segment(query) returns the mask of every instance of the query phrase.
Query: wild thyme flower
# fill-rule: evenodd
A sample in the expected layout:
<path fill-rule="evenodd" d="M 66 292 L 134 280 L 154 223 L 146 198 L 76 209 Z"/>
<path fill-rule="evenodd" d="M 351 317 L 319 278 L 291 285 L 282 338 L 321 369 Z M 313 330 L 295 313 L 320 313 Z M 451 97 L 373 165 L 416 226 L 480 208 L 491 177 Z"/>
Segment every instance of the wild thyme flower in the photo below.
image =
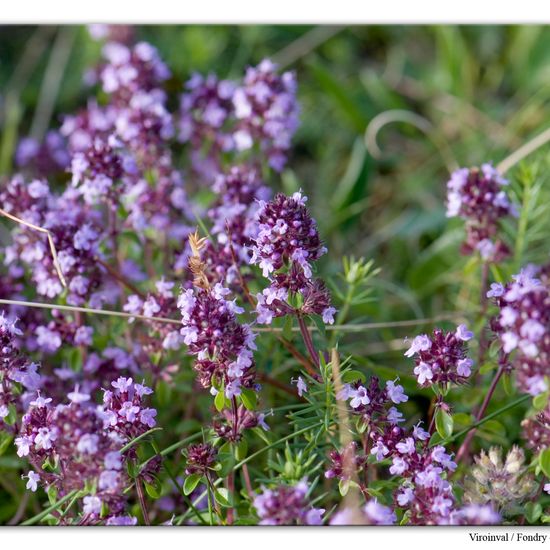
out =
<path fill-rule="evenodd" d="M 484 261 L 499 261 L 510 253 L 505 243 L 498 237 L 499 221 L 506 216 L 517 216 L 517 209 L 511 202 L 504 188 L 508 183 L 491 164 L 484 164 L 479 168 L 463 168 L 453 172 L 447 186 L 448 190 L 447 203 L 447 217 L 462 217 L 466 222 L 466 239 L 462 247 L 463 254 L 471 254 L 475 251 L 479 252 Z"/>
<path fill-rule="evenodd" d="M 310 215 L 305 205 L 307 198 L 298 192 L 289 197 L 279 194 L 268 203 L 260 202 L 260 209 L 257 215 L 259 225 L 257 237 L 253 240 L 251 264 L 258 264 L 264 274 L 271 282 L 270 286 L 257 295 L 257 306 L 258 322 L 266 324 L 271 323 L 272 318 L 299 312 L 306 315 L 313 314 L 321 315 L 325 323 L 332 323 L 335 310 L 330 304 L 330 294 L 322 282 L 312 279 L 312 263 L 321 257 L 326 251 L 319 238 L 316 223 Z M 301 306 L 297 309 L 289 303 L 294 295 L 301 297 Z"/>
<path fill-rule="evenodd" d="M 517 275 L 513 276 L 513 281 L 504 286 L 493 284 L 487 296 L 493 298 L 500 309 L 500 313 L 491 323 L 492 329 L 499 337 L 502 353 L 501 362 L 507 363 L 510 359 L 517 372 L 517 382 L 519 389 L 532 395 L 536 395 L 549 389 L 547 379 L 549 372 L 548 367 L 550 360 L 550 287 L 534 277 L 534 268 L 525 268 Z"/>
<path fill-rule="evenodd" d="M 189 289 L 182 291 L 177 304 L 181 311 L 183 327 L 181 333 L 190 354 L 197 356 L 194 367 L 199 374 L 199 380 L 205 389 L 214 384 L 225 387 L 226 396 L 241 394 L 240 387 L 253 388 L 255 383 L 253 351 L 257 348 L 254 343 L 255 336 L 248 325 L 239 323 L 235 315 L 243 311 L 235 302 L 224 299 L 231 292 L 218 283 L 212 288 Z"/>
<path fill-rule="evenodd" d="M 120 192 L 120 186 L 125 167 L 131 169 L 128 162 L 123 167 L 123 157 L 116 151 L 117 141 L 113 135 L 107 140 L 97 136 L 90 147 L 84 151 L 74 153 L 71 163 L 72 185 L 78 188 L 87 203 L 95 204 L 101 201 L 107 201 L 112 205 L 117 205 Z"/>
<path fill-rule="evenodd" d="M 537 453 L 550 447 L 550 408 L 548 403 L 544 409 L 533 416 L 525 419 L 521 423 L 523 430 L 523 438 L 526 442 L 528 448 L 532 449 L 536 453 Z"/>
<path fill-rule="evenodd" d="M 187 448 L 186 454 L 187 458 L 187 465 L 185 471 L 186 475 L 199 474 L 206 475 L 208 470 L 212 470 L 217 458 L 217 450 L 211 445 L 207 443 L 201 443 L 197 444 L 191 445 Z"/>
<path fill-rule="evenodd" d="M 212 186 L 217 195 L 217 199 L 207 213 L 213 224 L 211 230 L 212 235 L 216 236 L 216 242 L 209 241 L 203 252 L 202 257 L 207 269 L 207 276 L 212 284 L 219 282 L 228 286 L 237 287 L 240 279 L 243 275 L 240 271 L 249 264 L 252 239 L 256 237 L 258 232 L 258 224 L 256 217 L 260 201 L 269 197 L 270 192 L 260 178 L 257 168 L 242 165 L 233 167 L 226 173 L 217 175 Z"/>
<path fill-rule="evenodd" d="M 64 171 L 69 164 L 70 160 L 65 141 L 60 133 L 54 130 L 50 130 L 41 142 L 31 137 L 26 137 L 21 139 L 18 144 L 15 156 L 15 160 L 18 167 L 20 169 L 40 177 L 46 177 Z"/>
<path fill-rule="evenodd" d="M 123 44 L 115 42 L 109 42 L 103 46 L 103 55 L 108 62 L 100 69 L 99 74 L 103 89 L 107 93 L 115 97 L 117 101 L 123 102 L 140 90 L 150 91 L 156 88 L 170 76 L 170 72 L 168 68 L 160 58 L 156 49 L 151 45 L 143 41 L 130 48 Z"/>
<path fill-rule="evenodd" d="M 38 366 L 30 361 L 21 353 L 17 338 L 23 334 L 16 325 L 16 321 L 6 317 L 4 312 L 0 312 L 0 428 L 12 430 L 5 422 L 10 412 L 10 408 L 20 409 L 25 407 L 24 403 L 30 393 L 34 392 L 40 388 L 42 384 L 41 376 L 37 372 Z M 21 396 L 21 389 L 17 386 L 20 384 L 25 393 Z"/>
<path fill-rule="evenodd" d="M 156 425 L 157 410 L 145 406 L 146 396 L 154 393 L 150 388 L 142 384 L 134 383 L 132 378 L 120 377 L 111 383 L 112 389 L 104 390 L 103 401 L 103 416 L 105 429 L 118 435 L 125 441 L 133 439 L 144 433 Z"/>
<path fill-rule="evenodd" d="M 410 347 L 404 354 L 408 357 L 415 357 L 415 364 L 414 373 L 417 377 L 418 384 L 423 387 L 427 387 L 436 384 L 444 385 L 448 383 L 465 383 L 470 375 L 473 362 L 467 355 L 465 343 L 473 337 L 473 333 L 467 329 L 465 325 L 459 325 L 455 332 L 446 332 L 440 329 L 435 329 L 431 336 L 423 334 L 414 338 Z"/>
<path fill-rule="evenodd" d="M 520 505 L 535 493 L 537 485 L 525 462 L 525 458 L 523 450 L 515 446 L 508 452 L 504 461 L 501 448 L 493 447 L 486 453 L 483 449 L 480 455 L 474 458 L 474 465 L 471 470 L 471 474 L 466 477 L 464 483 L 464 502 L 478 505 L 491 504 L 496 510 L 505 515 L 511 512 L 516 506 Z"/>
<path fill-rule="evenodd" d="M 253 504 L 260 519 L 260 525 L 322 525 L 322 516 L 325 510 L 320 508 L 315 508 L 310 505 L 307 499 L 308 486 L 306 481 L 303 480 L 294 486 L 280 485 L 273 489 L 264 488 L 261 494 L 257 495 L 254 499 Z"/>
<path fill-rule="evenodd" d="M 124 311 L 135 314 L 143 315 L 147 317 L 158 317 L 171 318 L 177 311 L 177 300 L 174 294 L 173 290 L 175 283 L 171 281 L 166 281 L 163 276 L 160 280 L 155 283 L 157 292 L 153 294 L 149 294 L 145 300 L 134 294 L 128 296 L 127 302 L 123 307 Z M 183 344 L 183 338 L 178 330 L 173 330 L 172 326 L 165 323 L 154 321 L 147 322 L 151 328 L 151 334 L 152 336 L 144 346 L 145 351 L 150 354 L 163 350 L 178 350 Z"/>
<path fill-rule="evenodd" d="M 293 135 L 298 125 L 298 106 L 296 100 L 296 82 L 295 75 L 290 72 L 286 72 L 279 76 L 276 72 L 276 65 L 269 60 L 265 59 L 256 67 L 248 68 L 242 85 L 237 88 L 233 96 L 233 102 L 238 123 L 237 128 L 233 135 L 236 148 L 240 151 L 250 149 L 257 141 L 267 156 L 270 166 L 277 171 L 281 171 L 286 163 L 287 152 L 290 147 Z"/>
<path fill-rule="evenodd" d="M 194 169 L 207 180 L 211 180 L 220 168 L 219 158 L 221 153 L 234 149 L 234 142 L 231 130 L 234 111 L 232 99 L 237 84 L 227 80 L 219 80 L 215 75 L 211 74 L 205 77 L 195 72 L 185 85 L 185 92 L 180 98 L 179 140 L 183 143 L 190 143 L 193 149 L 191 155 Z M 208 151 L 204 156 L 205 147 Z"/>
<path fill-rule="evenodd" d="M 23 419 L 19 435 L 15 441 L 18 455 L 27 459 L 38 473 L 42 482 L 47 485 L 55 487 L 61 496 L 75 490 L 90 489 L 94 493 L 83 500 L 83 523 L 98 517 L 101 504 L 105 504 L 111 514 L 118 514 L 124 511 L 125 502 L 122 493 L 126 480 L 122 471 L 123 459 L 119 451 L 121 441 L 111 436 L 104 428 L 101 411 L 90 401 L 90 396 L 76 391 L 69 395 L 71 402 L 67 405 L 52 406 L 52 399 L 39 396 L 33 401 Z"/>

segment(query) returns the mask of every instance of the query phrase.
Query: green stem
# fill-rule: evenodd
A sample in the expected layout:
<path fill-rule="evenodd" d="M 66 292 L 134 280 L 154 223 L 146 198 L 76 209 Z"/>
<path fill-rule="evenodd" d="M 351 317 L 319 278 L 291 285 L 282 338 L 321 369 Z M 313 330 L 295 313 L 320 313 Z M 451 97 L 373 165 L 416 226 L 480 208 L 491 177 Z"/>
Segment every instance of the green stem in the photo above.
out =
<path fill-rule="evenodd" d="M 27 520 L 21 523 L 22 526 L 26 526 L 33 525 L 38 522 L 57 509 L 72 498 L 80 491 L 74 490 L 66 495 L 58 501 L 44 510 L 38 514 Z"/>

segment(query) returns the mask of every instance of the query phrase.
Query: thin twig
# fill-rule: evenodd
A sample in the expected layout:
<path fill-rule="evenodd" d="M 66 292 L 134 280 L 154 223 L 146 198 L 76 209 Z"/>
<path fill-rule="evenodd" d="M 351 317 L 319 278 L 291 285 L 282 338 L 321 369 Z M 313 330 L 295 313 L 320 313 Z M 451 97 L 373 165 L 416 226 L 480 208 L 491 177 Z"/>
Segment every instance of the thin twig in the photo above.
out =
<path fill-rule="evenodd" d="M 0 304 L 13 305 L 27 307 L 56 310 L 60 310 L 110 316 L 116 316 L 126 318 L 133 318 L 147 321 L 181 325 L 181 320 L 159 317 L 149 317 L 142 315 L 116 311 L 89 308 L 74 306 L 6 299 L 0 299 Z M 436 323 L 443 320 L 449 320 L 465 317 L 460 313 L 448 313 L 429 318 L 404 320 L 402 321 L 355 324 L 329 325 L 324 328 L 328 331 L 344 331 L 349 333 L 385 328 L 413 327 Z M 284 328 L 268 327 L 252 327 L 253 331 L 257 332 L 278 333 L 283 332 Z M 308 331 L 313 331 L 318 330 L 317 326 L 306 326 Z M 300 332 L 300 327 L 292 327 L 292 332 Z"/>
<path fill-rule="evenodd" d="M 59 278 L 63 286 L 67 287 L 66 281 L 61 270 L 58 260 L 57 253 L 54 243 L 52 235 L 50 231 L 44 228 L 35 225 L 29 222 L 23 220 L 9 213 L 2 209 L 0 209 L 0 214 L 18 223 L 26 226 L 30 228 L 43 233 L 47 235 L 48 240 L 53 260 L 53 262 Z"/>
<path fill-rule="evenodd" d="M 503 160 L 497 165 L 498 171 L 503 174 L 526 157 L 550 141 L 550 128 L 547 129 L 526 143 Z"/>

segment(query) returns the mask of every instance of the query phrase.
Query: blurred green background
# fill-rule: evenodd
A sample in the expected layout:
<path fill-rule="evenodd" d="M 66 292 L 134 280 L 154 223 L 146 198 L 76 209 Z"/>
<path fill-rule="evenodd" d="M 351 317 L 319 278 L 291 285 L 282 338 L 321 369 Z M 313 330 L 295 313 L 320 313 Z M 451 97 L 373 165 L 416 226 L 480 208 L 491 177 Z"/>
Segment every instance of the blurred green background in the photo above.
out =
<path fill-rule="evenodd" d="M 375 302 L 361 306 L 353 315 L 354 321 L 384 321 L 428 317 L 450 311 L 467 311 L 468 305 L 477 301 L 474 272 L 469 280 L 464 270 L 468 260 L 458 255 L 462 223 L 446 221 L 444 210 L 445 185 L 450 169 L 491 161 L 497 163 L 548 125 L 550 105 L 550 29 L 542 26 L 285 26 L 143 26 L 131 28 L 136 40 L 147 40 L 157 47 L 174 74 L 168 85 L 173 110 L 183 85 L 192 72 L 216 72 L 220 77 L 239 78 L 247 66 L 269 56 L 283 68 L 297 71 L 302 121 L 286 171 L 271 182 L 273 188 L 289 191 L 302 187 L 309 196 L 311 207 L 330 252 L 321 265 L 325 276 L 340 273 L 342 255 L 366 256 L 383 270 L 373 282 Z M 0 95 L 2 103 L 0 165 L 7 174 L 18 136 L 43 134 L 49 126 L 58 127 L 62 114 L 72 112 L 85 103 L 88 92 L 82 81 L 86 69 L 95 65 L 100 57 L 100 44 L 91 39 L 86 27 L 0 27 Z M 402 338 L 416 329 L 345 336 L 347 341 L 354 341 L 354 353 L 376 354 L 402 348 Z"/>

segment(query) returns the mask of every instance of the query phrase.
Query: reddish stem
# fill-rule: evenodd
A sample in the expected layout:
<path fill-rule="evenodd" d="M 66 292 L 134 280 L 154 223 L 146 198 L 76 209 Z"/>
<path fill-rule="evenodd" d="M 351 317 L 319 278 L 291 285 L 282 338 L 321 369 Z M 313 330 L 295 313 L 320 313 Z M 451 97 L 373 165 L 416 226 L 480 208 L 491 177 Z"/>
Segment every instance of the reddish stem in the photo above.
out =
<path fill-rule="evenodd" d="M 504 367 L 500 366 L 493 380 L 481 406 L 476 416 L 476 423 L 482 419 L 493 395 L 500 379 L 504 373 Z M 475 434 L 477 428 L 473 427 L 468 433 L 457 453 L 456 460 L 459 461 L 468 453 L 471 442 Z"/>

